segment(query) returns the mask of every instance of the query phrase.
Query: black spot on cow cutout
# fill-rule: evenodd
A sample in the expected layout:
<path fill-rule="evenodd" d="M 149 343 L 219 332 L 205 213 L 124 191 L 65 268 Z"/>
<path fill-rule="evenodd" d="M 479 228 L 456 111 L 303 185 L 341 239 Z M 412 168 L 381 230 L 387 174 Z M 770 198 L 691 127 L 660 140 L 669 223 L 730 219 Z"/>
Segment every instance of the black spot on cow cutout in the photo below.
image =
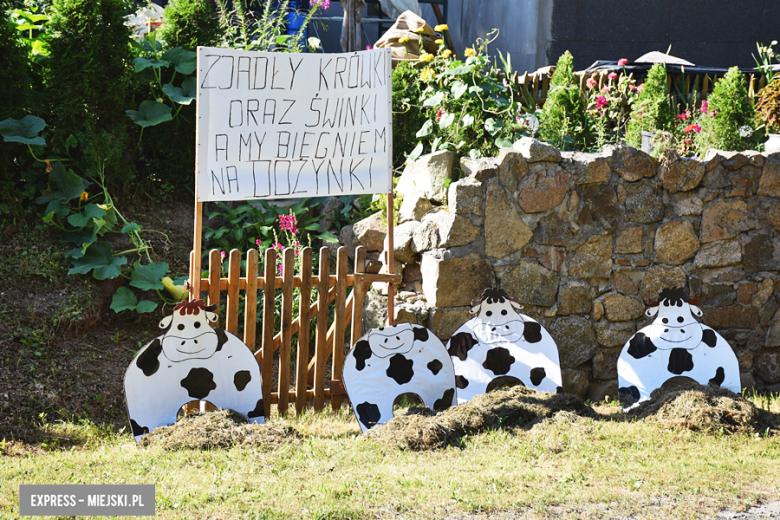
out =
<path fill-rule="evenodd" d="M 725 372 L 723 367 L 718 367 L 716 371 L 716 375 L 708 381 L 711 385 L 712 384 L 719 386 L 724 382 L 725 378 Z"/>
<path fill-rule="evenodd" d="M 213 330 L 217 333 L 218 340 L 218 344 L 215 352 L 217 352 L 221 350 L 223 346 L 228 340 L 228 338 L 226 333 L 223 329 L 219 328 Z"/>
<path fill-rule="evenodd" d="M 556 394 L 560 394 L 563 393 L 563 388 L 561 386 L 557 386 L 556 389 Z"/>
<path fill-rule="evenodd" d="M 264 401 L 261 397 L 256 403 L 255 409 L 251 411 L 246 415 L 250 419 L 258 417 L 264 417 L 265 412 L 264 411 Z"/>
<path fill-rule="evenodd" d="M 365 340 L 361 340 L 356 343 L 354 350 L 354 357 L 356 361 L 356 370 L 361 371 L 366 367 L 365 361 L 372 356 L 372 351 L 369 342 Z"/>
<path fill-rule="evenodd" d="M 497 347 L 488 351 L 486 355 L 486 359 L 482 365 L 485 369 L 490 370 L 496 375 L 503 375 L 508 373 L 515 360 L 515 358 L 510 354 L 508 349 L 501 347 Z"/>
<path fill-rule="evenodd" d="M 637 387 L 633 385 L 629 387 L 623 387 L 619 388 L 618 392 L 619 396 L 619 400 L 621 404 L 624 408 L 632 405 L 638 401 L 640 397 L 640 393 Z"/>
<path fill-rule="evenodd" d="M 506 388 L 516 386 L 526 386 L 520 379 L 512 376 L 501 376 L 493 379 L 487 386 L 485 392 L 488 393 L 498 389 Z"/>
<path fill-rule="evenodd" d="M 432 375 L 437 375 L 439 371 L 443 368 L 443 364 L 438 360 L 433 360 L 427 364 L 427 368 L 434 374 Z"/>
<path fill-rule="evenodd" d="M 421 341 L 426 342 L 429 338 L 429 333 L 426 327 L 412 327 L 413 332 L 414 336 L 414 341 Z"/>
<path fill-rule="evenodd" d="M 526 341 L 530 343 L 535 343 L 541 341 L 542 337 L 541 332 L 541 324 L 534 322 L 528 321 L 524 323 L 524 331 L 523 336 Z"/>
<path fill-rule="evenodd" d="M 212 372 L 204 368 L 194 368 L 189 371 L 187 376 L 180 382 L 181 386 L 187 390 L 190 397 L 201 400 L 208 396 L 211 391 L 215 389 L 217 385 L 214 381 Z"/>
<path fill-rule="evenodd" d="M 143 427 L 139 426 L 135 420 L 131 419 L 130 418 L 131 428 L 133 436 L 137 436 L 150 433 L 148 427 Z"/>
<path fill-rule="evenodd" d="M 640 359 L 656 351 L 657 349 L 651 340 L 651 339 L 641 332 L 637 332 L 631 339 L 629 343 L 628 354 L 636 359 Z"/>
<path fill-rule="evenodd" d="M 450 340 L 450 345 L 448 351 L 449 355 L 457 357 L 463 362 L 467 359 L 469 350 L 479 343 L 469 332 L 462 332 L 453 336 Z"/>
<path fill-rule="evenodd" d="M 702 341 L 707 345 L 712 348 L 716 347 L 717 339 L 716 335 L 714 330 L 709 329 L 705 329 L 703 332 Z"/>
<path fill-rule="evenodd" d="M 138 359 L 137 358 L 136 364 L 143 372 L 146 377 L 150 376 L 157 372 L 160 365 L 158 357 L 162 351 L 162 346 L 160 340 L 156 338 Z"/>
<path fill-rule="evenodd" d="M 469 381 L 464 377 L 460 375 L 456 375 L 455 379 L 456 381 L 456 387 L 459 389 L 464 389 L 469 385 Z"/>
<path fill-rule="evenodd" d="M 688 350 L 680 348 L 673 348 L 670 354 L 667 370 L 671 373 L 678 375 L 693 369 L 693 359 Z"/>
<path fill-rule="evenodd" d="M 530 376 L 531 382 L 534 386 L 538 386 L 546 376 L 546 372 L 544 368 L 540 367 L 536 367 L 530 371 Z"/>
<path fill-rule="evenodd" d="M 688 295 L 684 288 L 675 286 L 674 288 L 663 288 L 659 295 L 659 302 L 663 302 L 666 301 L 667 305 L 681 307 L 686 303 L 688 303 Z"/>
<path fill-rule="evenodd" d="M 450 388 L 443 393 L 442 397 L 434 402 L 434 411 L 440 412 L 449 408 L 452 404 L 453 399 L 455 392 L 455 388 Z"/>
<path fill-rule="evenodd" d="M 390 359 L 390 364 L 386 372 L 387 376 L 395 380 L 397 384 L 402 385 L 408 383 L 412 378 L 414 374 L 413 367 L 413 361 L 400 354 L 395 354 Z"/>
<path fill-rule="evenodd" d="M 360 422 L 368 428 L 375 426 L 380 419 L 381 415 L 378 406 L 375 404 L 364 402 L 357 405 L 355 409 L 356 409 Z"/>
<path fill-rule="evenodd" d="M 234 385 L 238 391 L 243 391 L 246 386 L 251 380 L 251 373 L 246 370 L 235 372 L 234 377 Z"/>

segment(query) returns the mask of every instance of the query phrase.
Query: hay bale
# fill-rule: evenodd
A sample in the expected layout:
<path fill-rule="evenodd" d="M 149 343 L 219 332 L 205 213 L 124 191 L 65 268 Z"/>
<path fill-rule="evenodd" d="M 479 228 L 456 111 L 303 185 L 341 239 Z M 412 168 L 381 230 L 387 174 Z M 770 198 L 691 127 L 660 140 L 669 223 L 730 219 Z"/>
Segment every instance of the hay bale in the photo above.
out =
<path fill-rule="evenodd" d="M 568 412 L 585 417 L 596 417 L 595 412 L 582 401 L 579 397 L 567 394 L 555 394 L 540 392 L 520 386 L 504 390 L 499 390 L 478 396 L 471 401 L 455 406 L 435 415 L 426 409 L 426 413 L 415 413 L 410 409 L 405 415 L 394 418 L 384 425 L 369 429 L 368 436 L 382 442 L 402 449 L 417 450 L 430 450 L 439 449 L 449 446 L 460 446 L 462 438 L 467 435 L 473 435 L 498 427 L 506 428 L 513 427 L 527 428 L 562 411 Z"/>
<path fill-rule="evenodd" d="M 692 381 L 672 388 L 659 388 L 651 393 L 651 399 L 640 404 L 635 408 L 628 411 L 626 416 L 660 424 L 667 427 L 676 427 L 709 433 L 762 433 L 769 429 L 775 431 L 780 425 L 778 416 L 758 408 L 749 401 L 729 390 L 712 385 L 702 386 Z"/>
<path fill-rule="evenodd" d="M 223 410 L 214 412 L 198 413 L 180 417 L 173 425 L 158 428 L 141 438 L 136 445 L 140 447 L 158 446 L 165 450 L 188 449 L 206 450 L 210 449 L 229 448 L 235 445 L 253 445 L 268 449 L 274 449 L 284 445 L 299 441 L 299 434 L 292 427 L 282 424 L 260 424 L 250 423 L 240 414 L 231 410 Z"/>

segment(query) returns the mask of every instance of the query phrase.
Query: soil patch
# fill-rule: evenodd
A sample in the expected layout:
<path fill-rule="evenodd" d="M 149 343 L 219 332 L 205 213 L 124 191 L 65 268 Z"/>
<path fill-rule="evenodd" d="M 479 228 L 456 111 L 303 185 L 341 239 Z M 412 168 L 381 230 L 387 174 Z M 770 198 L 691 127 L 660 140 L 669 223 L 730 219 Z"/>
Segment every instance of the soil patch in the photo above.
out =
<path fill-rule="evenodd" d="M 394 418 L 386 424 L 370 430 L 367 435 L 379 441 L 402 449 L 417 450 L 430 450 L 439 449 L 449 446 L 460 446 L 463 437 L 499 427 L 528 428 L 546 419 L 554 417 L 558 412 L 569 412 L 581 417 L 595 418 L 597 414 L 592 408 L 586 405 L 582 399 L 574 395 L 539 392 L 522 386 L 505 389 L 478 396 L 471 401 L 450 408 L 439 414 L 434 414 L 430 410 L 423 408 L 410 409 L 403 415 Z"/>
<path fill-rule="evenodd" d="M 758 408 L 749 401 L 729 390 L 711 385 L 704 386 L 691 382 L 673 389 L 659 388 L 651 393 L 651 399 L 628 411 L 627 416 L 672 427 L 676 427 L 711 433 L 761 433 L 780 430 L 780 416 Z"/>
<path fill-rule="evenodd" d="M 173 425 L 158 428 L 141 438 L 136 445 L 140 447 L 160 446 L 163 450 L 190 449 L 206 450 L 210 449 L 229 448 L 236 445 L 252 445 L 267 450 L 277 449 L 285 445 L 294 444 L 300 441 L 300 436 L 296 430 L 288 425 L 272 423 L 268 424 L 249 423 L 241 414 L 231 410 L 223 410 L 214 412 L 198 413 L 183 416 Z"/>

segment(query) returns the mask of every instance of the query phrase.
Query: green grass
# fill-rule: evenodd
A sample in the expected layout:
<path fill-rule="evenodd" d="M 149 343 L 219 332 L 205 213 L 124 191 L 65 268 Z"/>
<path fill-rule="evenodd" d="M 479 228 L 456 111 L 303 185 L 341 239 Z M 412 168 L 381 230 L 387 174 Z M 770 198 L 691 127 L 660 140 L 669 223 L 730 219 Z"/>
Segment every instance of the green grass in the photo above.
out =
<path fill-rule="evenodd" d="M 328 414 L 305 413 L 302 417 L 272 420 L 288 422 L 303 438 L 274 451 L 260 446 L 208 451 L 163 451 L 158 448 L 137 449 L 128 433 L 119 434 L 85 422 L 42 425 L 57 441 L 45 448 L 9 444 L 1 446 L 5 454 L 0 459 L 0 517 L 16 516 L 18 484 L 73 483 L 118 484 L 156 484 L 157 518 L 270 518 L 277 519 L 438 518 L 464 513 L 515 511 L 533 518 L 597 518 L 626 515 L 642 518 L 694 518 L 712 516 L 721 508 L 743 509 L 760 500 L 780 498 L 780 444 L 778 436 L 748 435 L 707 435 L 640 422 L 611 421 L 606 418 L 617 409 L 603 404 L 604 420 L 553 420 L 528 429 L 501 429 L 465 439 L 461 448 L 422 453 L 397 450 L 363 437 L 349 410 Z M 766 405 L 777 412 L 779 401 L 770 398 Z"/>

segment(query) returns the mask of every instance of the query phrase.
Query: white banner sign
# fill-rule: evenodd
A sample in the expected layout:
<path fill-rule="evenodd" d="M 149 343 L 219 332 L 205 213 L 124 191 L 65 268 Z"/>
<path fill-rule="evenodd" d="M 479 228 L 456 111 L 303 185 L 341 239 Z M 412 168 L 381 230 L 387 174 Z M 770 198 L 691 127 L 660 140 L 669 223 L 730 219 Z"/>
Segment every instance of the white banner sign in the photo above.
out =
<path fill-rule="evenodd" d="M 332 196 L 348 194 L 389 193 L 392 188 L 392 98 L 390 49 L 380 49 L 344 54 L 297 54 L 256 52 L 228 49 L 200 47 L 198 51 L 197 201 L 215 201 Z"/>

